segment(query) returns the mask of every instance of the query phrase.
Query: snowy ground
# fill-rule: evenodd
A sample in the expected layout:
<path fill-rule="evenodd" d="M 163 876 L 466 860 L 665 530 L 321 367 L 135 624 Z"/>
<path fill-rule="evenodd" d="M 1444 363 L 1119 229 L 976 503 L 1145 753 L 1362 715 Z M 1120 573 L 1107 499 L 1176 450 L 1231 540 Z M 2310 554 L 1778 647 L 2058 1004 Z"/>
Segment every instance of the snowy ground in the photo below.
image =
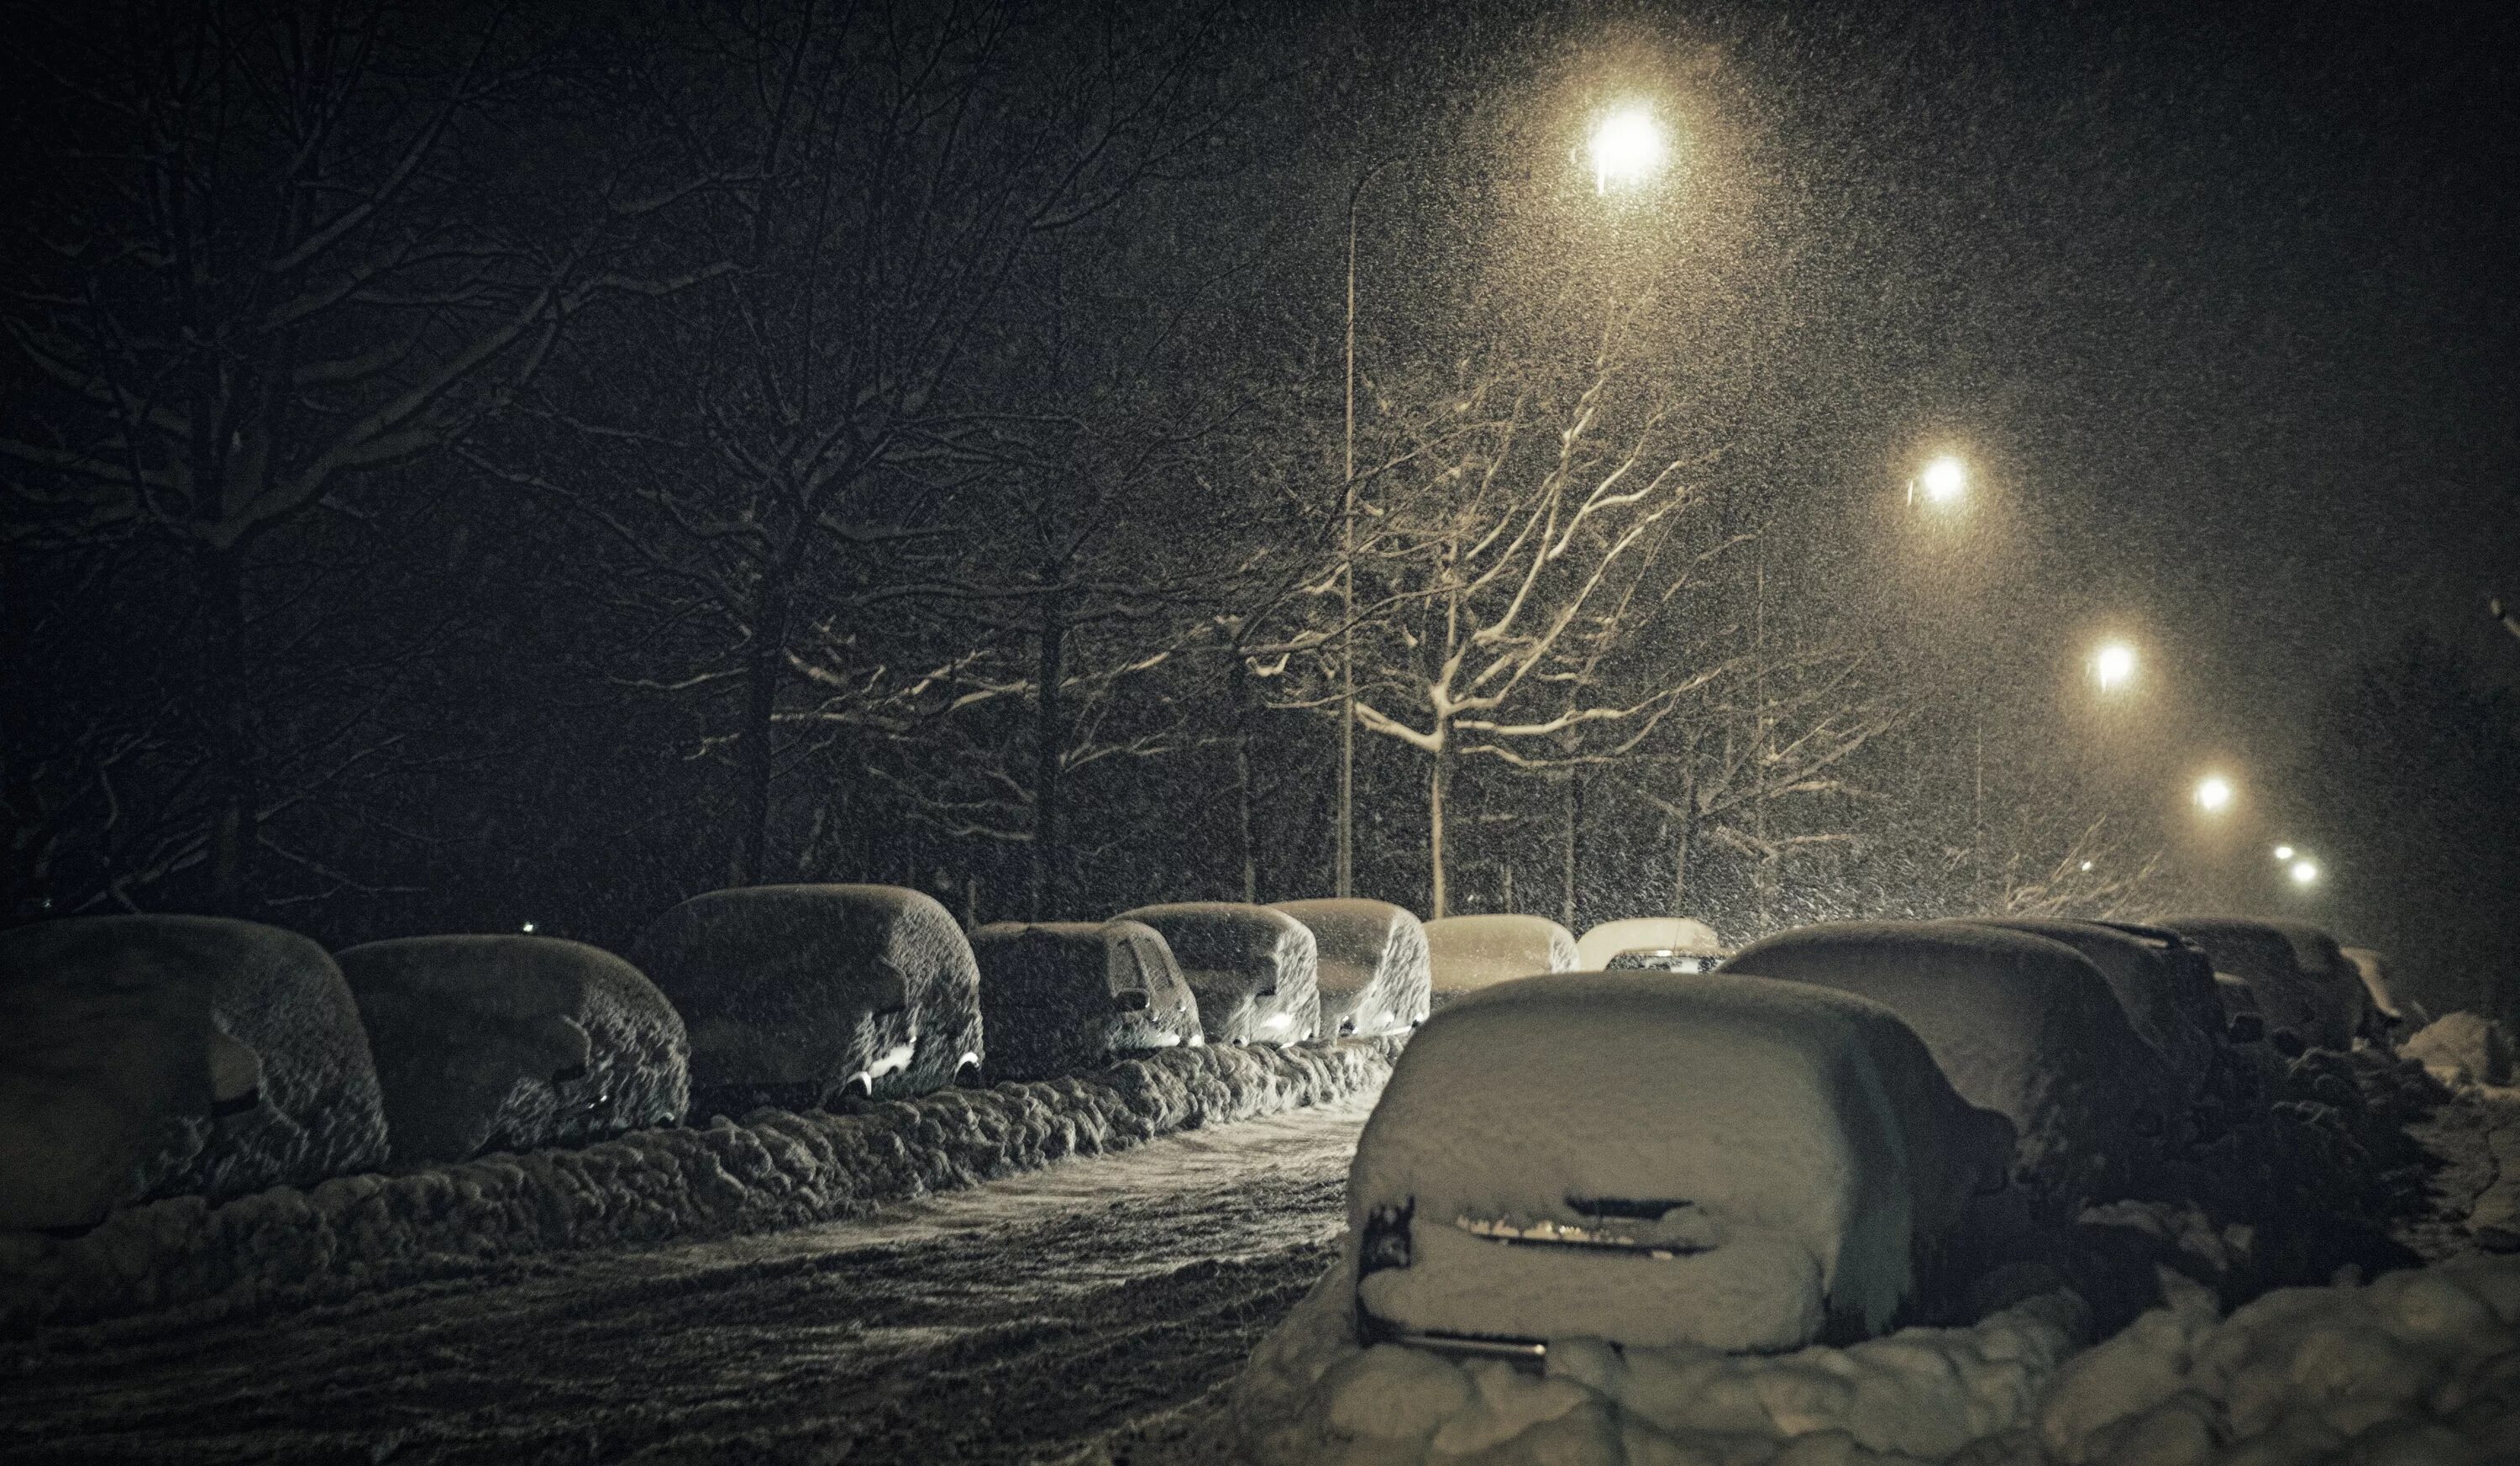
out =
<path fill-rule="evenodd" d="M 393 1289 L 277 1320 L 198 1327 L 153 1338 L 138 1326 L 58 1333 L 0 1351 L 0 1457 L 13 1461 L 258 1460 L 1025 1461 L 1101 1454 L 1099 1440 L 1210 1394 L 1317 1279 L 1336 1253 L 1346 1166 L 1370 1100 L 1196 1131 L 884 1211 L 868 1220 L 656 1250 L 517 1260 L 463 1279 Z"/>

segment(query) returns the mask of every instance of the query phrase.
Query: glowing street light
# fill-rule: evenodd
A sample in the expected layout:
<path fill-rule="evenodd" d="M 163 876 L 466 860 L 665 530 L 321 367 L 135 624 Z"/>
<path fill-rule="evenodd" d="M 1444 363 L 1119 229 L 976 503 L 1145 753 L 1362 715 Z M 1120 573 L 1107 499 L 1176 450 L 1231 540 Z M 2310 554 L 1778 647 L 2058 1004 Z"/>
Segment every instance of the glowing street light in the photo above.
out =
<path fill-rule="evenodd" d="M 2280 862 L 2293 860 L 2297 852 L 2293 846 L 2286 844 L 2276 846 L 2273 850 L 2273 857 Z"/>
<path fill-rule="evenodd" d="M 2102 691 L 2115 691 L 2131 682 L 2138 667 L 2138 656 L 2133 646 L 2121 641 L 2109 641 L 2096 648 L 2091 659 L 2091 670 L 2095 685 Z"/>
<path fill-rule="evenodd" d="M 1645 105 L 1634 104 L 1604 115 L 1596 125 L 1588 146 L 1598 194 L 1607 195 L 1613 186 L 1638 187 L 1650 181 L 1661 172 L 1670 152 L 1663 131 Z"/>
<path fill-rule="evenodd" d="M 2228 779 L 2219 774 L 2213 774 L 2200 779 L 2193 792 L 2193 800 L 2198 808 L 2208 813 L 2221 813 L 2233 802 L 2234 788 Z"/>
<path fill-rule="evenodd" d="M 1920 495 L 1931 505 L 1947 507 L 1957 504 L 1967 492 L 1968 475 L 1965 465 L 1957 457 L 1947 454 L 1931 459 L 1909 484 L 1909 498 L 1912 503 Z"/>
<path fill-rule="evenodd" d="M 2305 857 L 2293 860 L 2288 869 L 2288 874 L 2295 885 L 2306 888 L 2316 883 L 2319 879 L 2320 869 L 2314 860 Z"/>

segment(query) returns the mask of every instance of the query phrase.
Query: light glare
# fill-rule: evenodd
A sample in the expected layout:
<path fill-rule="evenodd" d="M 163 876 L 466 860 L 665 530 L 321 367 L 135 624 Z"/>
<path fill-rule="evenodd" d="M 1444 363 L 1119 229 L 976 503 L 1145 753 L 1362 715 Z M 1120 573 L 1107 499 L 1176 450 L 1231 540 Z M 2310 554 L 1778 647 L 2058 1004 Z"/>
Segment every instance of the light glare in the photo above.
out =
<path fill-rule="evenodd" d="M 2138 665 L 2138 656 L 2131 646 L 2122 642 L 2108 642 L 2096 650 L 2092 661 L 2092 675 L 2098 687 L 2103 691 L 2114 690 L 2124 686 L 2132 680 Z"/>
<path fill-rule="evenodd" d="M 1927 502 L 1938 505 L 1947 505 L 1957 502 L 1965 492 L 1967 484 L 1967 472 L 1963 464 L 1955 457 L 1944 454 L 1926 464 L 1919 477 L 1919 483 Z"/>
<path fill-rule="evenodd" d="M 1613 186 L 1632 187 L 1646 183 L 1663 168 L 1668 149 L 1661 129 L 1644 106 L 1631 106 L 1605 115 L 1596 126 L 1590 144 L 1590 155 L 1597 180 L 1597 193 L 1607 194 Z"/>
<path fill-rule="evenodd" d="M 2197 782 L 2194 793 L 2194 801 L 2198 807 L 2208 812 L 2218 812 L 2228 807 L 2232 802 L 2234 791 L 2228 780 L 2221 775 L 2210 775 Z"/>
<path fill-rule="evenodd" d="M 2317 882 L 2319 875 L 2319 869 L 2316 862 L 2307 858 L 2293 860 L 2289 868 L 2290 877 L 2296 885 L 2307 887 Z"/>
<path fill-rule="evenodd" d="M 2293 859 L 2296 853 L 2295 848 L 2287 844 L 2275 846 L 2273 853 L 2275 858 L 2279 861 L 2289 861 Z"/>

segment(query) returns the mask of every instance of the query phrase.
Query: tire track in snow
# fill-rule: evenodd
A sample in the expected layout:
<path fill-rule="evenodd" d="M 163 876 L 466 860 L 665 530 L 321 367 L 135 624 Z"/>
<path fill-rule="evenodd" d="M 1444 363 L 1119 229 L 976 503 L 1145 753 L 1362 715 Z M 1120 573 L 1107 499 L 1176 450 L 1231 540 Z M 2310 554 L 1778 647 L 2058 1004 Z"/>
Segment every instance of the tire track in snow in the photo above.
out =
<path fill-rule="evenodd" d="M 13 1460 L 769 1461 L 1006 1461 L 1051 1457 L 1200 1397 L 1226 1378 L 1329 1263 L 1342 1228 L 1345 1168 L 1371 1100 L 1182 1135 L 881 1212 L 865 1221 L 656 1250 L 517 1260 L 470 1277 L 386 1291 L 287 1316 L 112 1341 L 40 1340 L 1 1363 L 0 1454 Z"/>

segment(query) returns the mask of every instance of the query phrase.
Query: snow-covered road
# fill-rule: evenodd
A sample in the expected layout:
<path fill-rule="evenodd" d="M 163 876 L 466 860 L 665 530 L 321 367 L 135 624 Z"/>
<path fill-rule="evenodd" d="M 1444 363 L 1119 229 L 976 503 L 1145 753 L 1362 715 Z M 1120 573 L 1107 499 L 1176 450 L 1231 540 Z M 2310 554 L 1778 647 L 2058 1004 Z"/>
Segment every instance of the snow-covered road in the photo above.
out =
<path fill-rule="evenodd" d="M 888 1210 L 866 1221 L 645 1252 L 611 1252 L 517 1260 L 466 1278 L 382 1292 L 347 1304 L 151 1337 L 143 1320 L 0 1348 L 0 1458 L 11 1460 L 273 1460 L 1013 1461 L 1059 1458 L 1112 1431 L 1197 1397 L 1225 1380 L 1328 1264 L 1341 1229 L 1345 1168 L 1372 1101 L 1202 1130 Z"/>

